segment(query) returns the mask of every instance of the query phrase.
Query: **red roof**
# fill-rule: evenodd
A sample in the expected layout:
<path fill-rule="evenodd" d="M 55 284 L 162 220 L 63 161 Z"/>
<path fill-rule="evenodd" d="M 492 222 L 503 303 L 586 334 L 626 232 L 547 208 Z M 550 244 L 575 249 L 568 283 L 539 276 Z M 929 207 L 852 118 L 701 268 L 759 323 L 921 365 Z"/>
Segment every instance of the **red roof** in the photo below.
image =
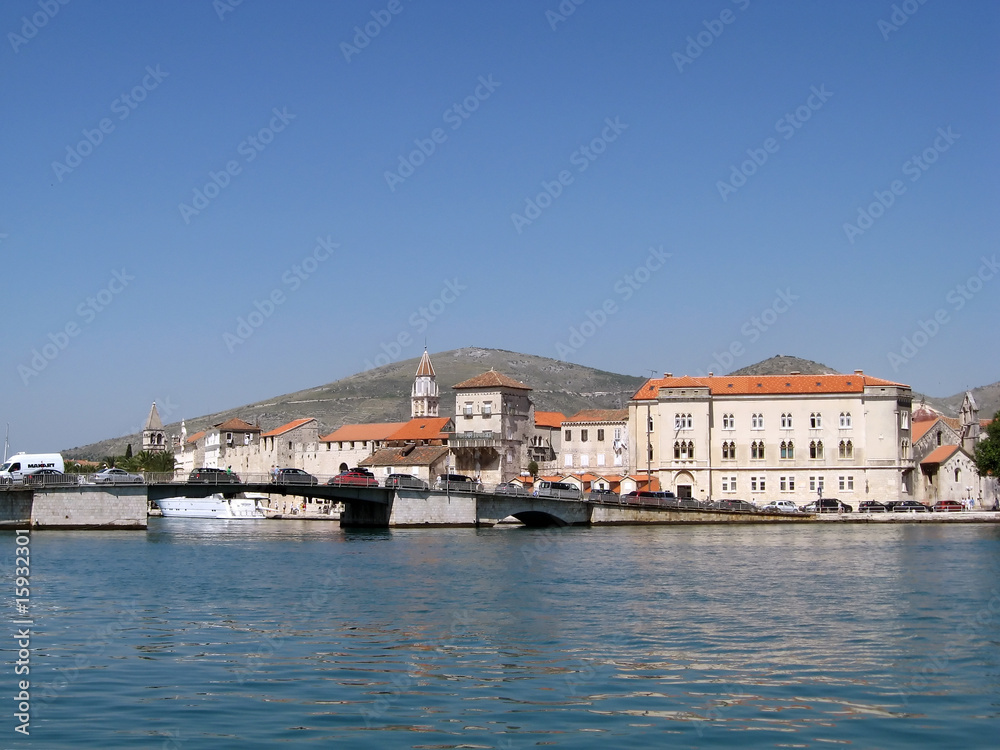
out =
<path fill-rule="evenodd" d="M 353 424 L 344 425 L 328 435 L 320 438 L 320 442 L 369 441 L 385 440 L 394 432 L 407 423 L 404 422 L 392 422 L 388 423 L 375 423 Z"/>
<path fill-rule="evenodd" d="M 244 432 L 261 432 L 260 428 L 250 424 L 239 418 L 232 418 L 232 419 L 213 426 L 221 431 L 228 431 L 233 432 L 237 431 Z"/>
<path fill-rule="evenodd" d="M 426 349 L 425 349 L 418 365 L 416 373 L 416 377 L 426 376 L 435 377 L 435 372 Z"/>
<path fill-rule="evenodd" d="M 396 431 L 388 436 L 386 440 L 395 441 L 426 440 L 440 440 L 448 438 L 445 429 L 452 420 L 448 417 L 438 417 L 436 418 L 415 418 L 404 424 Z"/>
<path fill-rule="evenodd" d="M 960 447 L 956 445 L 943 445 L 938 447 L 925 458 L 921 461 L 921 465 L 932 465 L 944 463 L 956 452 L 960 450 Z"/>
<path fill-rule="evenodd" d="M 274 437 L 288 432 L 304 425 L 310 422 L 316 421 L 315 418 L 301 418 L 288 423 L 261 435 L 261 437 Z"/>
<path fill-rule="evenodd" d="M 197 440 L 205 435 L 205 431 L 200 431 L 195 433 L 187 438 L 186 443 L 195 443 Z"/>
<path fill-rule="evenodd" d="M 561 423 L 566 419 L 565 415 L 559 412 L 539 411 L 535 410 L 535 424 L 539 427 L 546 427 L 558 429 L 561 427 Z"/>
<path fill-rule="evenodd" d="M 504 387 L 523 390 L 532 390 L 530 387 L 505 375 L 492 370 L 452 386 L 453 389 L 468 389 L 494 387 Z"/>
<path fill-rule="evenodd" d="M 649 379 L 633 396 L 634 400 L 655 399 L 660 388 L 681 388 L 708 387 L 712 395 L 799 394 L 844 393 L 862 393 L 866 386 L 910 387 L 899 383 L 861 374 L 838 375 L 802 375 L 720 376 Z"/>

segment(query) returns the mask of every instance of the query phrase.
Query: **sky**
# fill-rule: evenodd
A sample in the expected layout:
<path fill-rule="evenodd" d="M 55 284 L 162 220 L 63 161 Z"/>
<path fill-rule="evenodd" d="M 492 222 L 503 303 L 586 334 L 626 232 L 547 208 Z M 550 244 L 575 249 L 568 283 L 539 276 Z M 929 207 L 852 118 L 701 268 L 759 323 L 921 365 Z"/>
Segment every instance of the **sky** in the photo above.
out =
<path fill-rule="evenodd" d="M 65 449 L 139 430 L 154 399 L 167 424 L 330 382 L 390 362 L 466 346 L 508 349 L 635 375 L 726 373 L 778 354 L 809 358 L 846 372 L 860 369 L 938 397 L 1000 380 L 995 321 L 1000 320 L 998 83 L 1000 3 L 956 0 L 763 3 L 758 0 L 614 3 L 598 0 L 460 3 L 407 0 L 365 2 L 9 0 L 0 11 L 3 119 L 0 243 L 5 272 L 0 387 L 11 452 Z"/>

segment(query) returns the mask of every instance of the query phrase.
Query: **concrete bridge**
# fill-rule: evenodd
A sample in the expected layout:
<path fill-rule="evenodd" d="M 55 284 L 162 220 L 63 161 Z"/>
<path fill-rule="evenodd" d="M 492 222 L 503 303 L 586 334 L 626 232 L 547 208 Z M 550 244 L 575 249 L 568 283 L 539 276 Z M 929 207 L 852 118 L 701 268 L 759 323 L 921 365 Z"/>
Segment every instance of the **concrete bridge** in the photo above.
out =
<path fill-rule="evenodd" d="M 259 482 L 215 484 L 160 481 L 146 484 L 3 487 L 0 493 L 0 525 L 75 528 L 145 528 L 149 501 L 179 496 L 202 497 L 217 493 L 229 495 L 243 492 L 320 499 L 345 504 L 340 523 L 344 527 L 423 527 L 440 526 L 481 527 L 494 525 L 510 516 L 529 526 L 649 524 L 804 522 L 813 516 L 682 508 L 582 500 L 566 500 L 484 492 L 464 492 L 375 487 L 263 483 Z"/>

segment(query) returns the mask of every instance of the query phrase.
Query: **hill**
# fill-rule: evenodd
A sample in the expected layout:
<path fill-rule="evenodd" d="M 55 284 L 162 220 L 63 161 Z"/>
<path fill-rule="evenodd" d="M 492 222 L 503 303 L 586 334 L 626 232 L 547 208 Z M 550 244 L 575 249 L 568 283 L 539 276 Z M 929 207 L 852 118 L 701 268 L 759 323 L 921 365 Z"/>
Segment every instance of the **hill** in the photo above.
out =
<path fill-rule="evenodd" d="M 269 431 L 296 418 L 315 417 L 320 425 L 320 435 L 327 434 L 343 424 L 371 422 L 404 421 L 410 418 L 410 393 L 419 357 L 365 371 L 331 383 L 204 416 L 184 420 L 188 436 L 236 416 Z M 560 411 L 569 416 L 582 409 L 622 408 L 646 378 L 612 373 L 548 358 L 495 349 L 463 348 L 431 355 L 441 393 L 441 414 L 454 414 L 454 394 L 450 386 L 492 369 L 528 384 L 537 410 Z M 65 457 L 99 459 L 105 456 L 123 454 L 128 443 L 137 451 L 141 444 L 140 434 L 132 434 L 62 451 Z M 165 425 L 168 435 L 180 435 L 180 422 Z"/>

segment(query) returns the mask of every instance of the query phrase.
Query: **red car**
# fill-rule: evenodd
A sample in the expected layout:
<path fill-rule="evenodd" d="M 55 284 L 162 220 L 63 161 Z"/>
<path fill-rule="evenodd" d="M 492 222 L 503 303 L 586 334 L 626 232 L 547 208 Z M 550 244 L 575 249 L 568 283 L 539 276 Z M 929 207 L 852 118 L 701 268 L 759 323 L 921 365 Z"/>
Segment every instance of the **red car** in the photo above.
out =
<path fill-rule="evenodd" d="M 362 486 L 369 487 L 378 486 L 378 481 L 370 472 L 357 470 L 356 469 L 343 472 L 332 478 L 326 483 L 329 485 L 339 485 Z"/>
<path fill-rule="evenodd" d="M 956 511 L 960 512 L 965 510 L 965 507 L 959 502 L 951 500 L 942 500 L 935 503 L 933 507 L 933 511 L 942 512 L 952 512 Z"/>

